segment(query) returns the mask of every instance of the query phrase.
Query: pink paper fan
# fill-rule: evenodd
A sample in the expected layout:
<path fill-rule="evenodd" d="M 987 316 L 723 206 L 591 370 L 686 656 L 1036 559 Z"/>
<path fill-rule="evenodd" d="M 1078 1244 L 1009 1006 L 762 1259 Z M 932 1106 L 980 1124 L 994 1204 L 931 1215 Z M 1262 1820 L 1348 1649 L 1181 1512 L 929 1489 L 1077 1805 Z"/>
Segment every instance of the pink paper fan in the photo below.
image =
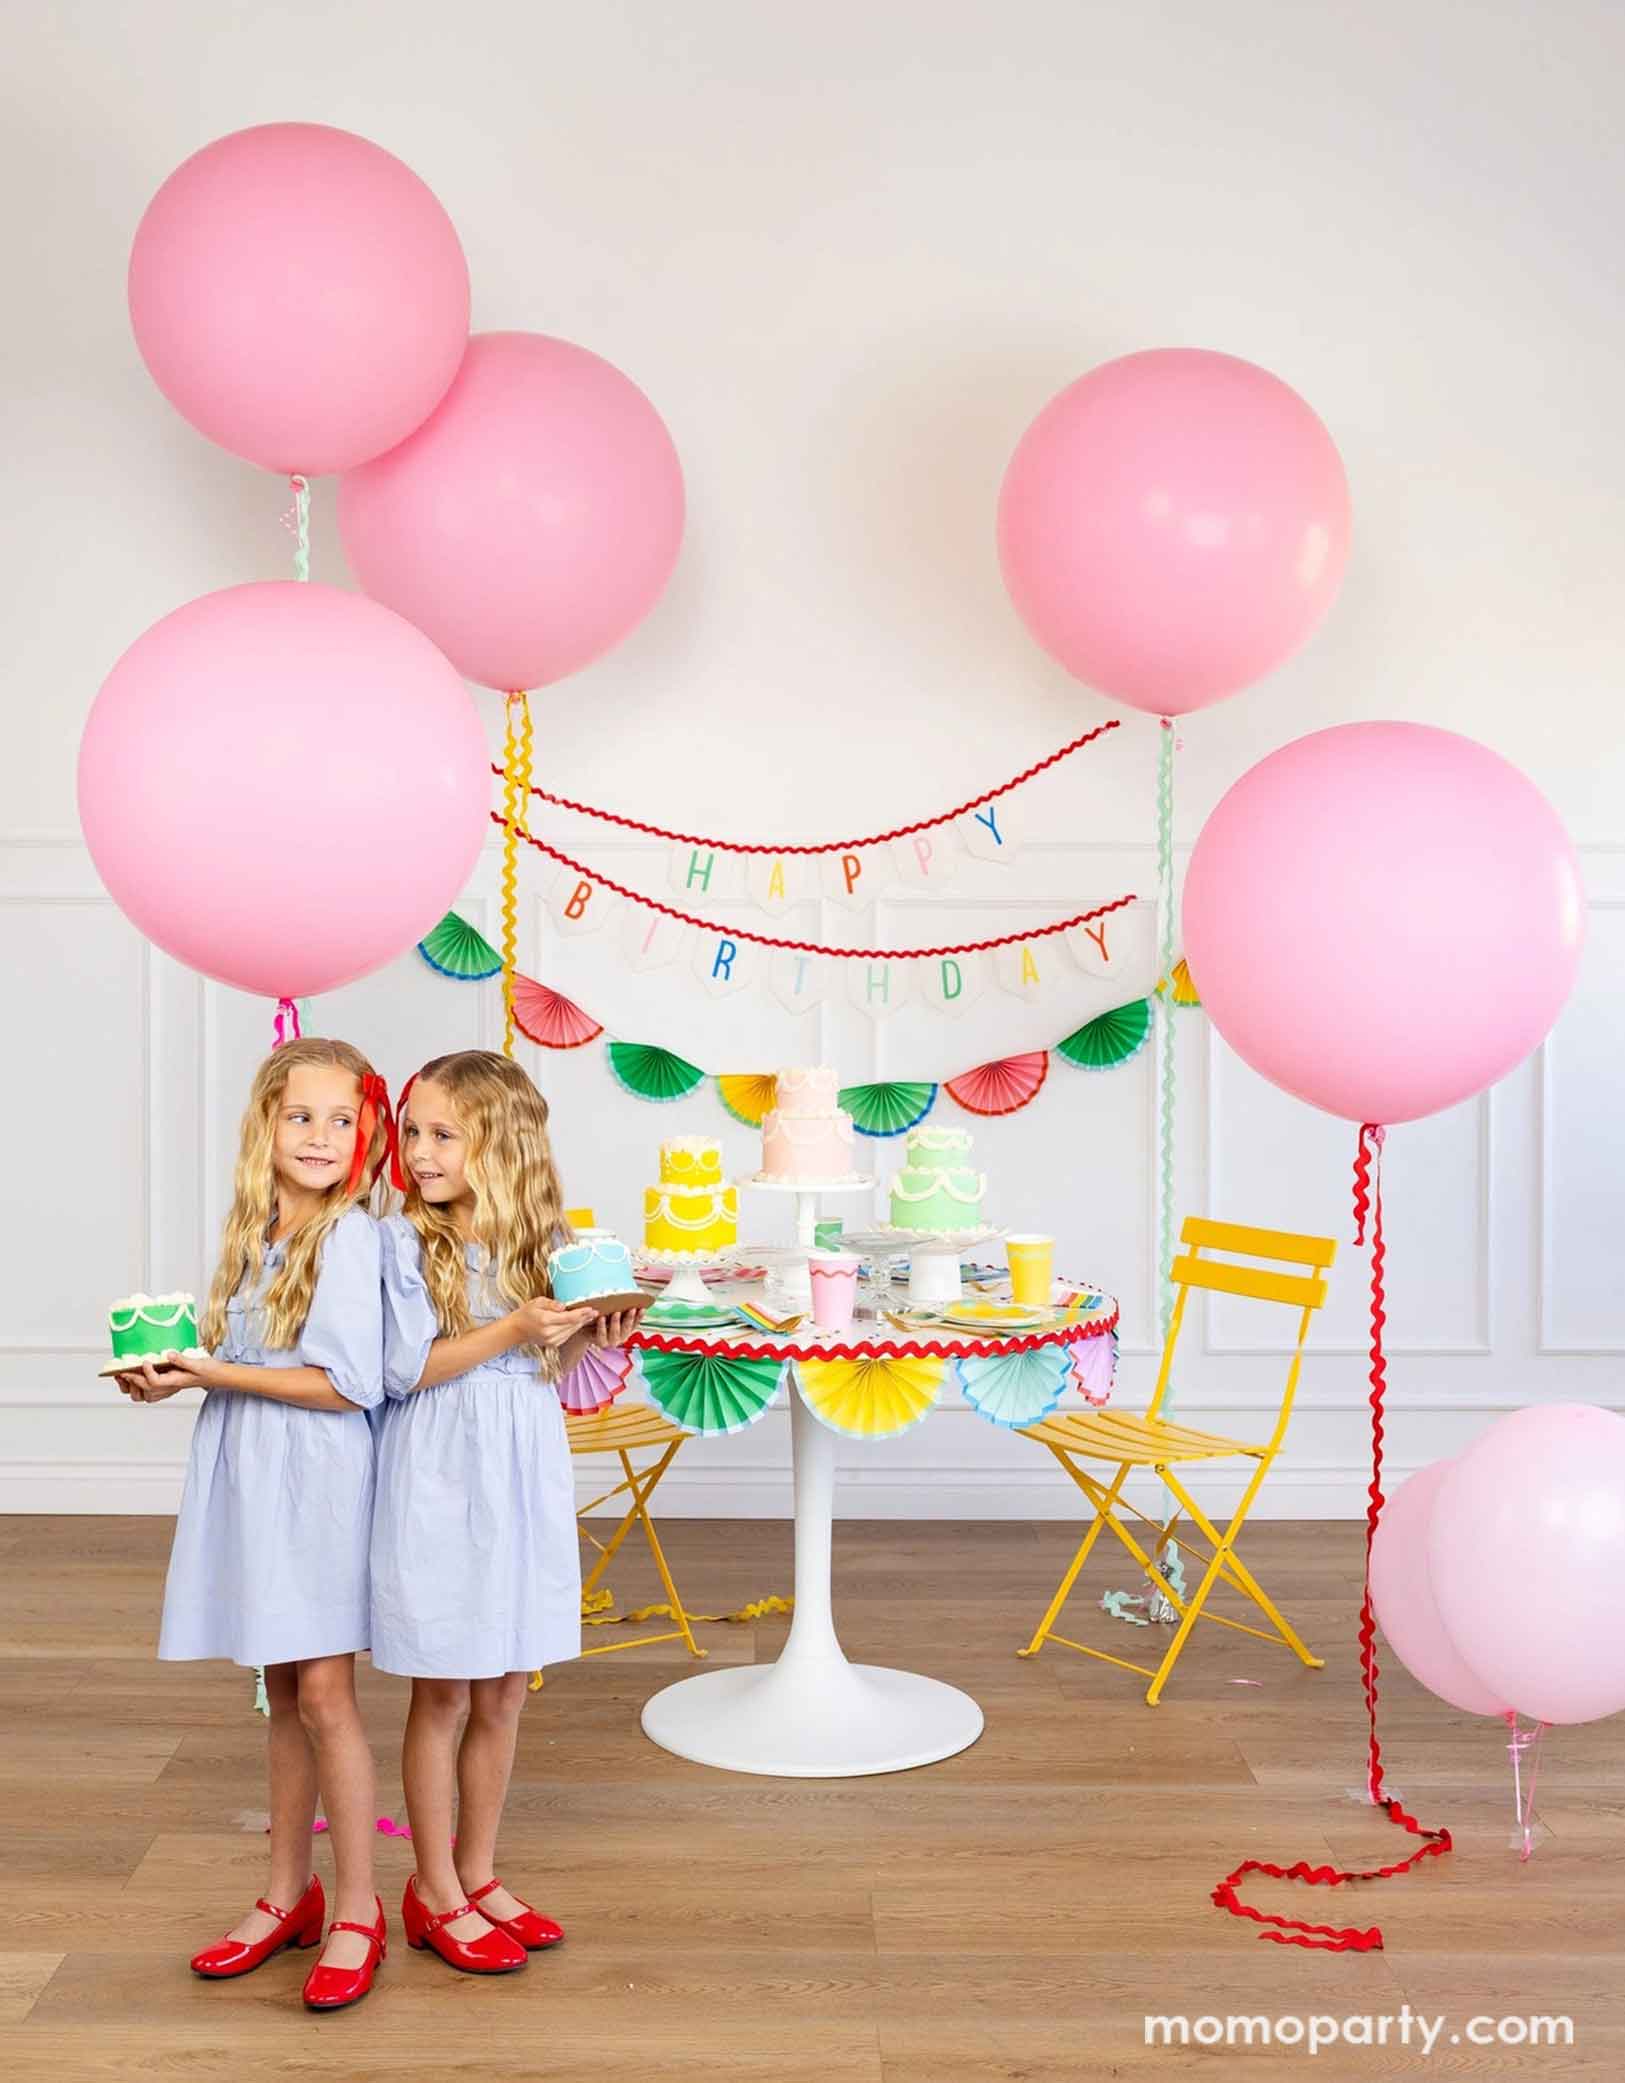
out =
<path fill-rule="evenodd" d="M 556 1049 L 575 1048 L 595 1039 L 603 1033 L 602 1025 L 594 1021 L 577 1005 L 561 994 L 522 975 L 515 975 L 513 987 L 513 1007 L 515 1023 L 529 1039 L 541 1046 Z"/>
<path fill-rule="evenodd" d="M 1047 1051 L 1035 1051 L 984 1064 L 946 1082 L 945 1089 L 960 1107 L 979 1116 L 996 1116 L 1014 1113 L 1029 1104 L 1045 1083 L 1049 1061 Z"/>
<path fill-rule="evenodd" d="M 565 1411 L 574 1415 L 590 1414 L 607 1406 L 623 1391 L 632 1366 L 630 1352 L 620 1348 L 603 1349 L 588 1348 L 577 1363 L 557 1384 L 557 1394 Z"/>

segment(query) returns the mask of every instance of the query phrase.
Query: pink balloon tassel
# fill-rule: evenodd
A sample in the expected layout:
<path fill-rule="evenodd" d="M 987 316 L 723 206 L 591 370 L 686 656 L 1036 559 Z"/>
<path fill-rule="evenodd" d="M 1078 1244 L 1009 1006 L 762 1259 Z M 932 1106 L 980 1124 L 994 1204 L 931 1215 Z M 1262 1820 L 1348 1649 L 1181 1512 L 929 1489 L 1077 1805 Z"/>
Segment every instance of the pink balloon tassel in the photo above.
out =
<path fill-rule="evenodd" d="M 274 1022 L 274 1035 L 273 1048 L 280 1047 L 290 1040 L 300 1039 L 302 1032 L 297 1003 L 291 998 L 285 996 L 279 1000 Z"/>

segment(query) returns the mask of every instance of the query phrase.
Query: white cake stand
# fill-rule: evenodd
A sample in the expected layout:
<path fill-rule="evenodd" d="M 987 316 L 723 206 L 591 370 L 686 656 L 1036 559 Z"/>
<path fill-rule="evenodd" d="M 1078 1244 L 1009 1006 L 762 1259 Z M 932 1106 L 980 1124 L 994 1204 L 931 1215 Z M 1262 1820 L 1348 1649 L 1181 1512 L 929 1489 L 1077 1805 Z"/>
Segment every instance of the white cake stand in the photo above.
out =
<path fill-rule="evenodd" d="M 831 1556 L 836 1435 L 809 1412 L 796 1386 L 791 1393 L 795 1515 L 794 1613 L 786 1644 L 776 1663 L 715 1670 L 677 1683 L 652 1696 L 642 1711 L 642 1730 L 659 1746 L 694 1763 L 751 1774 L 792 1777 L 846 1777 L 906 1770 L 952 1756 L 974 1742 L 983 1730 L 983 1711 L 966 1693 L 922 1675 L 847 1662 L 834 1629 L 831 1599 Z"/>
<path fill-rule="evenodd" d="M 681 1252 L 645 1248 L 633 1248 L 631 1255 L 635 1269 L 653 1266 L 671 1270 L 672 1278 L 662 1291 L 665 1298 L 694 1302 L 708 1302 L 715 1300 L 701 1277 L 705 1271 L 724 1271 L 739 1263 L 741 1255 L 737 1247 L 711 1251 Z"/>
<path fill-rule="evenodd" d="M 958 1232 L 927 1232 L 885 1225 L 843 1241 L 844 1247 L 879 1256 L 907 1256 L 910 1263 L 908 1298 L 914 1304 L 950 1302 L 963 1297 L 960 1266 L 979 1246 L 1004 1236 L 1004 1229 L 986 1226 Z"/>

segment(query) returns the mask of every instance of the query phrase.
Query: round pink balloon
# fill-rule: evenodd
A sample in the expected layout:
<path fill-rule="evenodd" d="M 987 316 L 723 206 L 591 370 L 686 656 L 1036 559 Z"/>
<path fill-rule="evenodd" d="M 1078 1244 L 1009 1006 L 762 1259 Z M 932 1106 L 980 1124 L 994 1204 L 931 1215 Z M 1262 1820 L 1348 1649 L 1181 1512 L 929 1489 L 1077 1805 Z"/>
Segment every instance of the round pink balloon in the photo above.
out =
<path fill-rule="evenodd" d="M 1512 1070 L 1546 1035 L 1573 987 L 1583 931 L 1582 891 L 1575 851 L 1556 812 L 1522 772 L 1476 741 L 1426 725 L 1373 722 L 1342 725 L 1294 741 L 1253 766 L 1224 796 L 1197 837 L 1183 894 L 1184 950 L 1205 1008 L 1224 1039 L 1258 1072 L 1293 1095 L 1352 1121 L 1391 1124 L 1424 1116 L 1466 1099 Z"/>
<path fill-rule="evenodd" d="M 1339 455 L 1325 427 L 1301 397 L 1269 372 L 1247 361 L 1205 349 L 1161 349 L 1132 354 L 1091 371 L 1057 395 L 1026 431 L 1007 468 L 998 509 L 998 546 L 1006 587 L 1033 636 L 1075 677 L 1117 699 L 1162 716 L 1199 709 L 1250 684 L 1279 665 L 1306 641 L 1335 599 L 1347 559 L 1351 523 L 1348 487 Z"/>
<path fill-rule="evenodd" d="M 1448 1705 L 1479 1715 L 1503 1715 L 1509 1706 L 1468 1667 L 1445 1628 L 1433 1595 L 1428 1566 L 1428 1540 L 1438 1486 L 1453 1463 L 1441 1460 L 1416 1472 L 1386 1502 L 1372 1543 L 1369 1581 L 1373 1610 L 1388 1644 L 1411 1675 Z"/>
<path fill-rule="evenodd" d="M 203 148 L 172 174 L 155 195 L 137 230 L 127 276 L 130 314 L 140 352 L 160 389 L 196 428 L 229 451 L 276 472 L 317 474 L 350 468 L 395 445 L 419 425 L 442 397 L 456 372 L 468 336 L 469 284 L 466 262 L 452 222 L 427 186 L 401 161 L 358 135 L 314 124 L 278 123 L 233 133 Z"/>
<path fill-rule="evenodd" d="M 96 866 L 115 901 L 144 934 L 189 967 L 251 993 L 296 997 L 335 988 L 380 967 L 421 939 L 458 897 L 489 825 L 489 754 L 475 704 L 451 666 L 418 629 L 372 601 L 322 585 L 272 581 L 216 591 L 163 618 L 126 652 L 98 693 L 80 746 L 79 816 Z"/>
<path fill-rule="evenodd" d="M 667 583 L 680 549 L 685 493 L 679 459 L 663 422 L 645 395 L 610 363 L 568 341 L 508 331 L 473 337 L 452 389 L 427 423 L 393 452 L 343 477 L 337 516 L 346 554 L 363 589 L 422 627 L 468 678 L 505 691 L 541 687 L 584 666 L 622 640 L 651 609 Z"/>
<path fill-rule="evenodd" d="M 1499 1420 L 1445 1472 L 1437 1493 L 1428 1544 L 1429 1573 L 1440 1616 L 1462 1657 L 1488 1688 L 1523 1714 L 1552 1724 L 1591 1721 L 1625 1709 L 1625 1417 L 1599 1407 L 1568 1404 L 1530 1407 Z"/>

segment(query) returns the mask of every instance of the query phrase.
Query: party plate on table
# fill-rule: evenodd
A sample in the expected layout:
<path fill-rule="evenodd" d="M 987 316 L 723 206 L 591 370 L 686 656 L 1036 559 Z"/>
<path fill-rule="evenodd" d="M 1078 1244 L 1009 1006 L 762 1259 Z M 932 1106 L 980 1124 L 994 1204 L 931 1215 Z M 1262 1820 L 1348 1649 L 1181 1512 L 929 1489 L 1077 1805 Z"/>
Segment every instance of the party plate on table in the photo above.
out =
<path fill-rule="evenodd" d="M 938 1313 L 942 1321 L 963 1329 L 1012 1333 L 1037 1329 L 1050 1323 L 1055 1313 L 1052 1308 L 1003 1302 L 962 1300 L 941 1305 Z"/>
<path fill-rule="evenodd" d="M 669 1298 L 656 1299 L 644 1313 L 643 1321 L 649 1328 L 675 1330 L 702 1330 L 728 1328 L 736 1324 L 734 1310 L 720 1302 L 693 1302 Z"/>

